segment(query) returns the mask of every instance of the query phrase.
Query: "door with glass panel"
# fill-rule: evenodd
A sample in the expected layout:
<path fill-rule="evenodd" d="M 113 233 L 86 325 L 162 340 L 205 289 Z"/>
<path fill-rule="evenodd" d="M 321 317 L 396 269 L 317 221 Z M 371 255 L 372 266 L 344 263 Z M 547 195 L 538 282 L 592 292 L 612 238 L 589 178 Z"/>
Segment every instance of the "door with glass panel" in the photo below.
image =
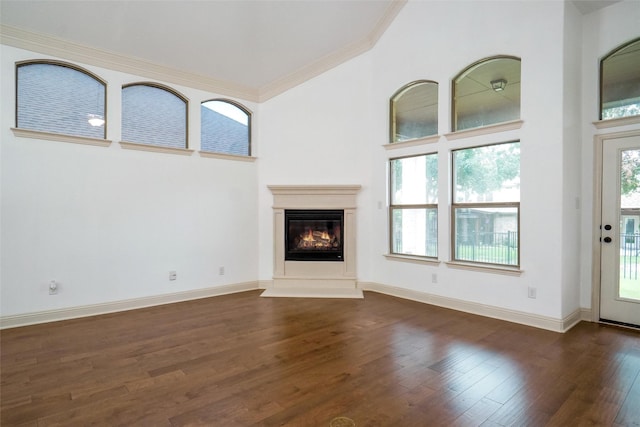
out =
<path fill-rule="evenodd" d="M 602 151 L 602 221 L 600 237 L 601 245 L 600 319 L 626 324 L 640 325 L 640 134 L 604 140 Z"/>

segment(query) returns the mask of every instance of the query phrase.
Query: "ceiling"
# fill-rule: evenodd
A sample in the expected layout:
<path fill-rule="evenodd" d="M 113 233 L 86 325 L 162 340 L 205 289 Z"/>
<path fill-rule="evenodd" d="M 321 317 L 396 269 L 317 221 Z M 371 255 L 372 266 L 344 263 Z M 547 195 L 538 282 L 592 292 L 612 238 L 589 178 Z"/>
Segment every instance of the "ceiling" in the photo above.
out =
<path fill-rule="evenodd" d="M 47 40 L 36 35 L 47 35 L 57 39 L 58 50 L 67 58 L 77 52 L 127 64 L 134 68 L 186 75 L 193 81 L 208 82 L 218 90 L 254 100 L 271 96 L 372 47 L 407 0 L 218 0 L 126 1 L 118 0 L 74 1 L 2 0 L 0 14 L 3 27 L 3 43 L 12 36 L 32 40 L 32 45 L 57 44 L 55 40 Z"/>
<path fill-rule="evenodd" d="M 372 47 L 405 4 L 406 0 L 141 0 L 134 1 L 114 0 L 73 1 L 56 0 L 1 0 L 2 43 L 31 50 L 45 52 L 66 59 L 109 68 L 179 84 L 195 84 L 200 88 L 253 101 L 262 101 L 278 94 Z M 589 13 L 614 2 L 608 1 L 573 0 L 582 13 Z"/>

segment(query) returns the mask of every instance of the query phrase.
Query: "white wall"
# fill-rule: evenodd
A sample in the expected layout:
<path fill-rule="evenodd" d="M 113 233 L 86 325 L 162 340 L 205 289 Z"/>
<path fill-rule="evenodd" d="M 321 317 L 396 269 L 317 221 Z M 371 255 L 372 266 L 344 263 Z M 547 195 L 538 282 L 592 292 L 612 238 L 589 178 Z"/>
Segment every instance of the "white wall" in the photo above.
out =
<path fill-rule="evenodd" d="M 561 262 L 563 267 L 561 280 L 562 292 L 562 316 L 565 317 L 580 308 L 580 275 L 579 262 L 581 250 L 580 227 L 580 216 L 583 208 L 580 200 L 581 122 L 581 66 L 582 16 L 573 3 L 567 2 L 564 9 L 564 21 L 563 58 L 564 66 L 562 79 L 563 83 L 562 99 L 563 107 L 563 144 L 562 157 L 564 180 L 562 202 L 562 239 Z"/>
<path fill-rule="evenodd" d="M 358 279 L 411 290 L 557 318 L 562 318 L 562 242 L 550 242 L 550 235 L 562 240 L 563 163 L 561 154 L 563 149 L 562 57 L 563 4 L 558 2 L 409 2 L 372 51 L 261 105 L 261 156 L 260 160 L 261 280 L 269 280 L 272 273 L 270 196 L 266 184 L 326 183 L 361 184 L 365 188 L 359 207 L 358 252 L 369 260 L 368 264 L 358 263 Z M 387 260 L 383 255 L 388 252 L 388 221 L 386 209 L 378 209 L 378 201 L 386 206 L 387 158 L 424 151 L 440 153 L 441 200 L 440 261 L 448 261 L 448 161 L 450 148 L 513 140 L 522 140 L 522 276 L 518 277 L 453 269 L 445 265 L 431 266 Z M 522 58 L 522 130 L 465 140 L 449 141 L 443 137 L 437 142 L 424 147 L 387 151 L 382 146 L 388 142 L 388 98 L 404 84 L 419 79 L 431 79 L 440 82 L 440 135 L 449 132 L 450 81 L 459 71 L 477 60 L 499 54 L 515 55 Z M 346 153 L 328 175 L 319 164 L 302 167 L 306 159 L 317 158 L 319 153 L 342 153 Z M 527 299 L 527 286 L 537 287 L 538 299 Z M 438 284 L 431 283 L 431 273 L 438 274 Z"/>
<path fill-rule="evenodd" d="M 2 99 L 1 208 L 2 230 L 1 313 L 5 316 L 146 297 L 255 281 L 258 274 L 257 168 L 255 163 L 147 152 L 122 149 L 119 144 L 120 87 L 124 84 L 148 79 L 80 64 L 108 81 L 108 138 L 116 141 L 108 148 L 15 137 L 10 128 L 14 126 L 14 65 L 16 61 L 41 58 L 46 56 L 2 45 Z M 171 85 L 190 100 L 190 148 L 199 148 L 199 102 L 219 95 Z M 50 279 L 60 282 L 59 295 L 49 296 L 47 287 Z M 177 281 L 169 281 L 168 272 L 177 271 Z M 225 266 L 225 275 L 219 275 L 220 266 Z M 244 103 L 252 111 L 256 105 Z"/>
<path fill-rule="evenodd" d="M 367 250 L 369 239 L 366 232 L 370 230 L 371 200 L 370 180 L 372 163 L 372 150 L 381 149 L 371 141 L 371 101 L 371 66 L 370 55 L 364 54 L 260 105 L 259 189 L 260 203 L 260 280 L 271 280 L 273 273 L 273 231 L 272 196 L 266 185 L 331 184 L 358 184 L 363 186 L 358 196 L 358 239 L 357 243 L 358 251 L 357 264 L 359 280 L 369 276 L 370 257 Z"/>

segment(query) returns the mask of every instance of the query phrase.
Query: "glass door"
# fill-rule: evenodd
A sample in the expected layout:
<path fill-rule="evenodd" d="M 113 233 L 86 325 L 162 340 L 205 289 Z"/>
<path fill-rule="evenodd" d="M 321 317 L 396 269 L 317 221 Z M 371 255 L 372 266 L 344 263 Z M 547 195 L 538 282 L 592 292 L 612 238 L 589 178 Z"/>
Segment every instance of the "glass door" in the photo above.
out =
<path fill-rule="evenodd" d="M 600 237 L 601 245 L 601 274 L 600 319 L 640 326 L 640 135 L 604 140 L 603 145 L 602 192 L 602 221 Z"/>

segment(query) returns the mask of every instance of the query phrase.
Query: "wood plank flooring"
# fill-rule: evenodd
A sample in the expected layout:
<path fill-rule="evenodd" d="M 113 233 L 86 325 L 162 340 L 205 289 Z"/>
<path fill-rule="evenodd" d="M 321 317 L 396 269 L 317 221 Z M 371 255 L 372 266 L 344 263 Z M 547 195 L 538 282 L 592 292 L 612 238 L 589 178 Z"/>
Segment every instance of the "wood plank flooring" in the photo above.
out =
<path fill-rule="evenodd" d="M 327 426 L 335 417 L 348 417 L 359 426 L 640 426 L 640 332 L 582 322 L 565 335 L 368 292 L 362 300 L 260 298 L 258 290 L 243 293 L 114 314 L 1 331 L 1 426 Z"/>

